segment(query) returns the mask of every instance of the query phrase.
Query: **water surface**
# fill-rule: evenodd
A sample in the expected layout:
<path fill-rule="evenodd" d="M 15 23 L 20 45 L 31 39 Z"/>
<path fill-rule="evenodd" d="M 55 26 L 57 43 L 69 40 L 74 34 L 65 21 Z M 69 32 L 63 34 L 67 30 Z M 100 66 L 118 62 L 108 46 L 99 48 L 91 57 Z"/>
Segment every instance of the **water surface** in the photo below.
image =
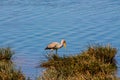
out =
<path fill-rule="evenodd" d="M 28 76 L 34 78 L 41 73 L 43 69 L 37 69 L 36 67 L 41 61 L 45 60 L 45 56 L 46 52 L 44 49 L 48 43 L 52 42 L 53 41 L 59 41 L 59 43 L 61 39 L 65 39 L 67 42 L 67 50 L 66 50 L 62 48 L 57 52 L 61 55 L 65 54 L 66 55 L 76 54 L 80 52 L 81 51 L 86 49 L 88 44 L 90 43 L 111 44 L 113 47 L 120 48 L 120 36 L 119 38 L 120 32 L 120 1 L 118 0 L 72 0 L 68 1 L 62 0 L 33 0 L 35 1 L 29 0 L 0 0 L 0 44 L 1 42 L 0 47 L 4 47 L 8 46 L 12 48 L 16 53 L 14 56 L 13 60 L 17 66 L 21 68 L 23 72 L 24 73 Z M 119 67 L 119 62 L 120 58 L 116 57 L 117 62 Z M 120 75 L 120 72 L 118 68 L 118 75 Z M 119 56 L 120 55 L 119 50 L 117 56 Z"/>

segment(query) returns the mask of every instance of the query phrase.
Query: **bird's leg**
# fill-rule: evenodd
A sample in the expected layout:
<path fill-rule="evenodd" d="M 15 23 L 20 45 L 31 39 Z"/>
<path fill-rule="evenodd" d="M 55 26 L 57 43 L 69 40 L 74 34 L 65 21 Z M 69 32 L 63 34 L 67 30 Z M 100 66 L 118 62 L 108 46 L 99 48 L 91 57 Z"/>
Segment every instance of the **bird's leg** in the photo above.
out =
<path fill-rule="evenodd" d="M 56 55 L 57 53 L 57 48 L 56 50 Z"/>

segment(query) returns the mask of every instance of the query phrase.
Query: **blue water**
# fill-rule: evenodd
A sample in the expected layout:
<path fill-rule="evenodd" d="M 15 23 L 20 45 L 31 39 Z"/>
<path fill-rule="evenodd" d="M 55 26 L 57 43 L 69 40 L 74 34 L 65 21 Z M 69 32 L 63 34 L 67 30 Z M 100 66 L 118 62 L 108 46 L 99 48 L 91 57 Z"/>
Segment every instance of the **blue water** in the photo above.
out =
<path fill-rule="evenodd" d="M 59 43 L 61 39 L 65 39 L 67 42 L 67 51 L 63 48 L 61 48 L 58 52 L 58 54 L 63 55 L 67 55 L 76 54 L 87 48 L 88 44 L 93 43 L 108 44 L 108 43 L 112 45 L 114 47 L 118 48 L 118 51 L 116 59 L 118 63 L 117 62 L 118 68 L 120 63 L 120 58 L 118 57 L 120 54 L 119 52 L 120 44 L 120 1 L 118 0 L 69 0 L 71 1 L 65 0 L 13 0 L 0 0 L 0 47 L 6 47 L 8 46 L 12 48 L 16 53 L 13 58 L 13 60 L 18 67 L 22 70 L 25 75 L 34 78 L 38 75 L 44 70 L 40 68 L 40 69 L 36 68 L 40 63 L 40 62 L 45 60 L 45 56 L 46 52 L 44 49 L 48 43 L 52 42 L 53 41 L 59 41 Z M 120 76 L 120 69 L 118 69 L 117 75 Z"/>

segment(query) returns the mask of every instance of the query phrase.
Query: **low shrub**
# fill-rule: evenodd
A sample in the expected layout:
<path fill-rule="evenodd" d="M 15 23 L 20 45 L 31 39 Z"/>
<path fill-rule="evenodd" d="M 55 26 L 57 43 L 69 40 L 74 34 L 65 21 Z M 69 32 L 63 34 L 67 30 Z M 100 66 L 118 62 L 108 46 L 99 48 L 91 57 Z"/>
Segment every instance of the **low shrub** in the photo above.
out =
<path fill-rule="evenodd" d="M 43 75 L 38 79 L 43 80 L 117 80 L 117 77 L 115 76 L 116 68 L 117 70 L 116 62 L 114 58 L 117 52 L 117 49 L 115 48 L 113 48 L 108 45 L 104 46 L 98 45 L 91 45 L 93 46 L 89 46 L 87 50 L 84 51 L 79 54 L 72 56 L 64 56 L 62 57 L 56 54 L 53 54 L 48 57 L 48 61 L 44 62 L 42 62 L 40 66 L 47 69 L 43 72 Z"/>
<path fill-rule="evenodd" d="M 14 54 L 14 53 L 9 47 L 7 48 L 0 48 L 0 60 L 10 60 L 11 58 Z"/>
<path fill-rule="evenodd" d="M 15 65 L 13 63 L 11 59 L 14 53 L 10 48 L 0 48 L 0 80 L 25 80 L 25 78 L 24 74 L 22 74 L 21 70 L 19 70 L 15 69 Z"/>

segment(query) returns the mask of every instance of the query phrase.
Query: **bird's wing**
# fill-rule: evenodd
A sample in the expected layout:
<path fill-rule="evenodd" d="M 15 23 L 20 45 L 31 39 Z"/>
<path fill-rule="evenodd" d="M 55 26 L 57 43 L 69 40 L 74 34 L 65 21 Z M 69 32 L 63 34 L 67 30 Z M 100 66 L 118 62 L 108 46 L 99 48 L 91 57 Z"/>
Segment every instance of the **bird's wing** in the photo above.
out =
<path fill-rule="evenodd" d="M 55 48 L 58 43 L 59 42 L 53 42 L 49 44 L 48 44 L 47 48 L 51 49 Z"/>

